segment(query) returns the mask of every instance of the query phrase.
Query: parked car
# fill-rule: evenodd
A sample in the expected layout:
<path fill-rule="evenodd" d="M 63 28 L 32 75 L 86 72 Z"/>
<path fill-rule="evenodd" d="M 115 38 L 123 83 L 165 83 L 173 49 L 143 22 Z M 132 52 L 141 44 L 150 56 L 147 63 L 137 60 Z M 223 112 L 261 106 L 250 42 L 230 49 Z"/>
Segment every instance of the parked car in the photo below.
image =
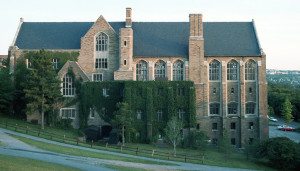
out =
<path fill-rule="evenodd" d="M 272 117 L 267 116 L 269 117 L 267 118 L 271 121 L 276 122 L 278 121 L 276 118 Z"/>
<path fill-rule="evenodd" d="M 285 125 L 280 125 L 276 128 L 283 131 L 294 131 L 295 129 L 295 128 Z"/>

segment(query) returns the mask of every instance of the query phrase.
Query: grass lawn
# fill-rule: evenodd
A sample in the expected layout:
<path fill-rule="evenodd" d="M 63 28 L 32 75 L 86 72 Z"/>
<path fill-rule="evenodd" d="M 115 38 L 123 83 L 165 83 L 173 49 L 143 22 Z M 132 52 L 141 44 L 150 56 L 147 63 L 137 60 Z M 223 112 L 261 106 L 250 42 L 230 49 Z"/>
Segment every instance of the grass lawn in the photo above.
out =
<path fill-rule="evenodd" d="M 123 171 L 148 171 L 145 169 L 131 167 L 127 167 L 114 165 L 113 165 L 103 165 L 107 168 L 109 168 L 114 170 Z"/>
<path fill-rule="evenodd" d="M 62 165 L 45 162 L 37 160 L 30 159 L 17 157 L 14 157 L 0 154 L 0 170 L 7 171 L 51 171 L 55 170 L 60 171 L 74 171 L 78 170 L 78 169 L 67 167 L 66 167 Z"/>
<path fill-rule="evenodd" d="M 233 152 L 230 157 L 226 157 L 215 148 L 213 147 L 207 147 L 204 157 L 203 164 L 210 165 L 230 167 L 241 168 L 255 169 L 262 170 L 273 170 L 263 162 L 258 162 L 247 160 L 246 156 L 241 152 Z M 127 143 L 125 147 L 132 147 L 132 150 L 128 150 L 125 148 L 123 148 L 122 153 L 131 154 L 136 155 L 135 150 L 137 147 L 141 150 L 148 150 L 148 153 L 140 153 L 137 155 L 148 157 L 160 159 L 170 160 L 183 162 L 185 161 L 184 156 L 187 155 L 199 155 L 199 159 L 196 159 L 192 160 L 187 157 L 187 162 L 193 163 L 197 163 L 202 164 L 201 152 L 198 150 L 189 149 L 177 148 L 177 156 L 182 156 L 182 158 L 175 158 L 167 154 L 172 154 L 172 147 L 160 148 L 152 144 L 139 144 Z M 58 137 L 52 137 L 52 140 L 62 142 L 63 135 L 74 137 L 78 137 L 78 131 L 74 130 L 65 130 L 56 128 L 46 127 L 46 131 L 52 132 L 60 136 Z M 17 120 L 13 119 L 8 119 L 6 118 L 8 122 L 18 124 L 23 126 L 30 125 L 39 130 L 40 126 L 31 124 L 24 121 Z M 98 149 L 117 152 L 121 152 L 120 147 L 110 146 L 107 149 L 102 143 L 101 146 L 93 146 L 93 148 Z M 73 155 L 87 155 L 86 152 L 76 151 Z M 80 146 L 90 147 L 89 144 L 79 142 Z M 75 144 L 77 143 L 73 140 L 70 141 L 66 140 L 65 143 L 71 144 Z M 50 139 L 49 136 L 41 134 L 40 137 Z M 165 153 L 165 156 L 158 156 L 157 152 Z M 70 154 L 68 152 L 73 152 L 74 149 L 69 150 L 71 151 L 65 150 L 66 154 Z M 28 134 L 35 136 L 38 135 L 29 131 Z M 59 148 L 52 148 L 57 152 L 61 152 Z M 16 131 L 20 132 L 25 133 L 25 130 L 19 129 Z M 155 150 L 154 156 L 150 155 L 152 150 Z M 108 157 L 103 155 L 96 158 Z M 97 153 L 91 156 L 98 156 L 99 154 Z M 13 130 L 15 128 L 7 128 Z M 128 161 L 128 159 L 124 159 L 122 160 Z M 50 151 L 52 149 L 45 149 Z M 1 122 L 3 122 L 0 116 Z M 0 124 L 3 128 L 3 124 Z M 115 158 L 116 156 L 112 157 Z"/>
<path fill-rule="evenodd" d="M 175 165 L 173 164 L 172 164 L 164 162 L 159 162 L 146 160 L 133 158 L 129 157 L 124 157 L 115 155 L 105 154 L 97 152 L 93 152 L 85 150 L 78 149 L 67 147 L 63 147 L 63 146 L 46 143 L 32 140 L 30 139 L 18 136 L 12 136 L 14 137 L 25 143 L 36 147 L 41 149 L 53 152 L 64 154 L 72 155 L 76 156 L 89 157 L 103 159 L 112 160 L 116 160 L 128 162 L 142 163 L 147 164 L 169 165 Z"/>
<path fill-rule="evenodd" d="M 0 127 L 5 127 L 5 123 L 7 122 L 8 124 L 21 126 L 25 128 L 21 130 L 24 132 L 27 130 L 25 130 L 28 126 L 28 130 L 37 131 L 38 131 L 42 128 L 41 127 L 40 125 L 30 123 L 26 121 L 9 118 L 5 117 L 0 115 Z M 74 129 L 69 129 L 65 130 L 65 129 L 56 128 L 45 125 L 45 129 L 40 131 L 44 131 L 46 132 L 61 135 L 63 138 L 64 134 L 66 137 L 74 138 L 77 138 L 79 134 L 78 130 Z M 12 129 L 13 131 L 13 128 L 8 126 L 8 129 Z"/>

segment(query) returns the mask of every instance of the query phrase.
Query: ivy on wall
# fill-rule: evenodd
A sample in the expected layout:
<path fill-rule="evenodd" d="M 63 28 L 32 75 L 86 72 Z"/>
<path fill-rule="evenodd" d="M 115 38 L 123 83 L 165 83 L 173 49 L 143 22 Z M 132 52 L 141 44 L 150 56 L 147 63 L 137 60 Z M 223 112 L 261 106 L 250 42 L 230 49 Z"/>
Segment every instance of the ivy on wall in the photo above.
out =
<path fill-rule="evenodd" d="M 149 81 L 145 82 L 135 81 L 105 81 L 103 82 L 88 82 L 82 83 L 78 97 L 80 105 L 80 122 L 81 127 L 86 127 L 90 109 L 90 108 L 94 108 L 97 112 L 106 122 L 110 123 L 114 116 L 112 115 L 116 108 L 116 104 L 119 102 L 125 102 L 129 104 L 131 110 L 133 111 L 132 116 L 135 121 L 135 129 L 138 134 L 134 135 L 129 139 L 143 142 L 152 140 L 158 137 L 159 134 L 162 134 L 168 120 L 173 116 L 179 116 L 178 113 L 179 109 L 185 112 L 182 119 L 185 128 L 193 127 L 195 123 L 195 92 L 193 82 L 187 81 Z M 161 109 L 163 118 L 159 119 L 157 113 Z M 137 118 L 137 111 L 141 111 L 141 118 Z M 103 94 L 103 90 L 107 92 L 107 95 Z"/>

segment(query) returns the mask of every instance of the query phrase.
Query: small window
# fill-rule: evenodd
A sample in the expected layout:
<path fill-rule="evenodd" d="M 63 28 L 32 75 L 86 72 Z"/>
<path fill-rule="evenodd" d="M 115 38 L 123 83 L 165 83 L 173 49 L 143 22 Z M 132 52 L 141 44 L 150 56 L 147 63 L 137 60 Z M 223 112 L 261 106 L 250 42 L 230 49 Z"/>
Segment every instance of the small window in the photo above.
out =
<path fill-rule="evenodd" d="M 95 115 L 95 109 L 94 108 L 90 108 L 90 118 L 93 119 L 94 119 Z"/>
<path fill-rule="evenodd" d="M 232 122 L 230 126 L 231 130 L 235 130 L 236 128 L 236 123 L 234 122 Z"/>
<path fill-rule="evenodd" d="M 163 89 L 162 88 L 158 88 L 157 91 L 157 95 L 161 96 L 162 94 L 163 96 Z"/>
<path fill-rule="evenodd" d="M 197 130 L 201 129 L 200 128 L 200 124 L 197 124 L 196 127 Z"/>
<path fill-rule="evenodd" d="M 183 109 L 179 109 L 178 112 L 178 117 L 181 121 L 182 120 L 184 119 L 185 111 Z"/>
<path fill-rule="evenodd" d="M 212 123 L 212 130 L 218 130 L 218 127 L 217 123 Z"/>
<path fill-rule="evenodd" d="M 98 82 L 103 81 L 103 74 L 100 74 L 96 73 L 98 74 L 93 74 L 93 80 L 94 82 Z"/>
<path fill-rule="evenodd" d="M 238 110 L 238 103 L 234 102 L 229 102 L 231 103 L 228 103 L 227 107 L 228 105 L 228 111 L 227 111 L 229 115 L 236 115 Z"/>
<path fill-rule="evenodd" d="M 251 87 L 249 89 L 249 94 L 252 94 L 253 91 Z"/>
<path fill-rule="evenodd" d="M 162 110 L 158 110 L 157 113 L 157 121 L 160 122 L 162 121 L 162 113 L 163 115 Z"/>
<path fill-rule="evenodd" d="M 231 138 L 231 145 L 236 145 L 236 139 L 235 138 Z"/>
<path fill-rule="evenodd" d="M 231 94 L 234 94 L 234 88 L 231 88 Z"/>
<path fill-rule="evenodd" d="M 76 109 L 74 108 L 62 108 L 60 111 L 61 118 L 64 119 L 75 119 L 76 115 Z"/>
<path fill-rule="evenodd" d="M 255 112 L 256 104 L 253 102 L 247 102 L 246 105 L 246 114 L 255 114 Z"/>
<path fill-rule="evenodd" d="M 254 138 L 249 138 L 248 142 L 250 145 L 253 144 L 254 140 Z"/>
<path fill-rule="evenodd" d="M 103 88 L 102 91 L 102 93 L 104 97 L 108 97 L 109 96 L 108 93 L 108 89 L 107 88 Z"/>
<path fill-rule="evenodd" d="M 178 90 L 178 96 L 184 96 L 185 94 L 184 88 L 180 88 L 176 89 Z"/>
<path fill-rule="evenodd" d="M 127 41 L 124 41 L 124 46 L 127 46 Z"/>
<path fill-rule="evenodd" d="M 218 145 L 218 139 L 214 138 L 212 140 L 212 144 L 214 145 Z"/>
<path fill-rule="evenodd" d="M 249 129 L 253 130 L 254 128 L 254 123 L 253 122 L 249 122 L 248 126 L 249 124 L 248 129 Z"/>
<path fill-rule="evenodd" d="M 55 58 L 53 59 L 52 60 L 52 65 L 53 69 L 58 69 L 58 60 L 59 59 Z"/>
<path fill-rule="evenodd" d="M 217 92 L 216 88 L 213 88 L 213 94 L 216 94 L 216 90 Z"/>
<path fill-rule="evenodd" d="M 124 65 L 128 64 L 127 63 L 126 59 L 125 61 L 124 59 Z"/>
<path fill-rule="evenodd" d="M 142 119 L 142 111 L 141 110 L 137 110 L 137 119 L 140 120 Z"/>

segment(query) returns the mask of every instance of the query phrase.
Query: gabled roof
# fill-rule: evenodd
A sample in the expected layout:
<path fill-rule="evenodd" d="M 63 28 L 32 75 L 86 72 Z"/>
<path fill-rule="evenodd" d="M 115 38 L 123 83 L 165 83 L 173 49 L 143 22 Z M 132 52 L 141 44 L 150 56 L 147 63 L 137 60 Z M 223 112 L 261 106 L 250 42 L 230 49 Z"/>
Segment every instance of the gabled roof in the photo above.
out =
<path fill-rule="evenodd" d="M 189 22 L 133 22 L 134 38 L 134 56 L 150 57 L 167 56 L 179 56 L 188 57 L 188 52 L 189 26 Z M 252 22 L 204 22 L 204 34 L 205 56 L 260 56 L 260 49 L 254 27 Z M 19 49 L 80 49 L 80 41 L 92 25 L 94 22 L 24 22 L 22 25 L 15 44 Z M 118 35 L 119 29 L 125 26 L 125 22 L 108 22 L 116 32 Z"/>

